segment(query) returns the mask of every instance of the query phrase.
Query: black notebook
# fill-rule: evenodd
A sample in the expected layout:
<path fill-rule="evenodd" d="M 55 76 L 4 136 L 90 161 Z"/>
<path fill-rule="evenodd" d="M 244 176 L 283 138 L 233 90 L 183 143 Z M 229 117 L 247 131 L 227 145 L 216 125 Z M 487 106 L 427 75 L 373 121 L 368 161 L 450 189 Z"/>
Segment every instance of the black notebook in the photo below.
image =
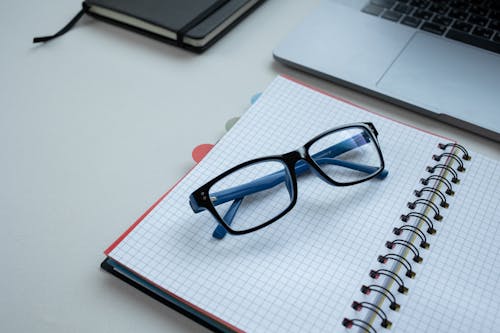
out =
<path fill-rule="evenodd" d="M 46 37 L 35 38 L 33 42 L 44 42 L 64 34 L 86 13 L 96 18 L 165 42 L 177 45 L 198 52 L 203 51 L 226 33 L 231 28 L 260 4 L 264 0 L 166 0 L 87 0 L 82 3 L 82 9 L 70 23 L 55 35 Z"/>

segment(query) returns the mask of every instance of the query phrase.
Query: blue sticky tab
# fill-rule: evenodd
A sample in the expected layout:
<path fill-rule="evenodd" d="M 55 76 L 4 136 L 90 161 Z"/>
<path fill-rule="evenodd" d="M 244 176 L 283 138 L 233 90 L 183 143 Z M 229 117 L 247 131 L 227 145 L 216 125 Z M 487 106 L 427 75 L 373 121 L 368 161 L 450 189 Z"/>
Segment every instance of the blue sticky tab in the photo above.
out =
<path fill-rule="evenodd" d="M 253 95 L 250 100 L 251 104 L 254 104 L 259 98 L 262 94 L 263 93 L 258 93 L 254 95 Z"/>

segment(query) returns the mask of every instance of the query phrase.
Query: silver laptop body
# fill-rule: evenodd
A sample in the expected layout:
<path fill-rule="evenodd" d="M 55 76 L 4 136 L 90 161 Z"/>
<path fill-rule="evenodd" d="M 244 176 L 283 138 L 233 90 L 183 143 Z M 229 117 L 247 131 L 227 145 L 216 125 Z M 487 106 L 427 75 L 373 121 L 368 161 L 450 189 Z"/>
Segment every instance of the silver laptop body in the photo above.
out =
<path fill-rule="evenodd" d="M 368 0 L 341 1 L 337 0 L 324 0 L 313 12 L 276 47 L 273 53 L 275 59 L 285 64 L 372 95 L 500 142 L 500 54 L 457 41 L 396 22 L 362 12 Z"/>

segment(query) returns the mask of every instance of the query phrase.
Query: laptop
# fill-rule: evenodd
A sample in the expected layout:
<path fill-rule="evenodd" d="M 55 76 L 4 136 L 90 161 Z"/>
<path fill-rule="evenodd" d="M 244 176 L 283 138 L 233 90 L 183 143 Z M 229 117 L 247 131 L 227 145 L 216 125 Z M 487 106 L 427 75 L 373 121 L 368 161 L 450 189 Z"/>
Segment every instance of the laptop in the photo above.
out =
<path fill-rule="evenodd" d="M 496 0 L 343 0 L 323 0 L 318 7 L 276 47 L 273 52 L 274 58 L 285 64 L 377 97 L 500 142 L 500 1 Z"/>

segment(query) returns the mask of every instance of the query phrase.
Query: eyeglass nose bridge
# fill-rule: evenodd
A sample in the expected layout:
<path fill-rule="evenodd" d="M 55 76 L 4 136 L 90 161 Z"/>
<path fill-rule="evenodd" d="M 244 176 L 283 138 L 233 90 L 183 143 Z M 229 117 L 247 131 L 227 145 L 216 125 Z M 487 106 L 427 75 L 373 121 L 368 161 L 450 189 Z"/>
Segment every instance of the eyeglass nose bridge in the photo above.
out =
<path fill-rule="evenodd" d="M 304 159 L 305 160 L 307 155 L 306 150 L 304 146 L 301 147 L 296 150 L 300 155 L 301 159 Z"/>
<path fill-rule="evenodd" d="M 309 170 L 313 172 L 315 176 L 319 178 L 326 183 L 330 185 L 332 184 L 331 180 L 325 177 L 320 171 L 317 166 L 308 155 L 305 147 L 301 147 L 282 156 L 291 174 L 295 179 L 295 183 L 297 183 L 297 178 L 302 174 Z"/>
<path fill-rule="evenodd" d="M 295 176 L 296 172 L 295 168 L 297 163 L 300 161 L 305 161 L 306 159 L 306 155 L 307 155 L 305 150 L 304 147 L 302 147 L 295 150 L 282 155 L 282 160 L 284 161 L 291 173 Z"/>

